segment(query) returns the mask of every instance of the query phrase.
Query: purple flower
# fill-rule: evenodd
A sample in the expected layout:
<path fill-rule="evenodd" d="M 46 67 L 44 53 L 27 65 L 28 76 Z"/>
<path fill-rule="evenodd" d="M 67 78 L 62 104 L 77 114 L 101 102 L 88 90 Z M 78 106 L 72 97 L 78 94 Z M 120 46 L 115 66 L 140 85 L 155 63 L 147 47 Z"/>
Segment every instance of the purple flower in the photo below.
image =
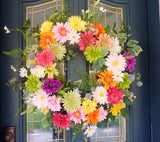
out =
<path fill-rule="evenodd" d="M 129 80 L 132 81 L 136 80 L 135 79 L 135 75 L 131 74 L 129 76 Z"/>
<path fill-rule="evenodd" d="M 90 93 L 86 93 L 85 96 L 86 99 L 89 100 L 93 97 L 92 96 Z"/>
<path fill-rule="evenodd" d="M 59 80 L 55 80 L 52 78 L 46 78 L 44 83 L 42 87 L 43 87 L 43 89 L 46 93 L 52 95 L 50 94 L 55 94 L 57 90 L 58 91 L 62 85 L 62 82 Z"/>
<path fill-rule="evenodd" d="M 30 68 L 35 68 L 36 66 L 33 62 L 31 65 L 30 63 Z"/>
<path fill-rule="evenodd" d="M 138 87 L 140 87 L 144 84 L 140 81 L 138 81 L 137 84 Z"/>
<path fill-rule="evenodd" d="M 128 58 L 130 59 L 126 59 L 126 63 L 127 63 L 126 69 L 127 71 L 132 72 L 134 69 L 136 63 L 136 59 L 132 58 Z M 130 56 L 134 55 L 129 52 L 127 52 L 123 54 L 124 57 L 129 56 Z"/>
<path fill-rule="evenodd" d="M 28 55 L 30 56 L 28 56 L 30 60 L 32 60 L 36 57 L 35 56 L 32 52 L 31 54 Z"/>

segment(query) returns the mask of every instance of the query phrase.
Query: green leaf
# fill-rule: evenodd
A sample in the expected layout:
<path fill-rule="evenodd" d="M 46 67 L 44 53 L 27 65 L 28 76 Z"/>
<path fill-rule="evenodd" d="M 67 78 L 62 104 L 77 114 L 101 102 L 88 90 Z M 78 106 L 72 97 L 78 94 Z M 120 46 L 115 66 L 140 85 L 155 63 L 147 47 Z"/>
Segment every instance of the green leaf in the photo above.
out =
<path fill-rule="evenodd" d="M 127 38 L 128 37 L 120 37 L 119 40 L 119 44 L 122 44 L 126 42 Z"/>
<path fill-rule="evenodd" d="M 124 118 L 129 119 L 129 112 L 127 108 L 123 108 L 122 110 L 121 108 L 121 113 Z"/>
<path fill-rule="evenodd" d="M 46 117 L 45 117 L 41 120 L 42 124 L 42 127 L 45 128 L 49 127 L 50 125 L 50 123 Z"/>
<path fill-rule="evenodd" d="M 108 25 L 104 28 L 106 33 L 109 33 L 111 31 L 111 27 L 110 24 L 106 24 Z"/>
<path fill-rule="evenodd" d="M 127 52 L 128 51 L 133 54 L 136 54 L 135 50 L 131 48 L 127 48 Z"/>
<path fill-rule="evenodd" d="M 94 62 L 92 66 L 92 69 L 97 69 L 98 70 L 104 65 L 105 59 L 104 58 L 100 58 Z"/>
<path fill-rule="evenodd" d="M 142 50 L 142 48 L 140 46 L 136 45 L 135 44 L 134 48 L 137 52 L 141 52 Z"/>
<path fill-rule="evenodd" d="M 99 58 L 98 61 L 99 59 L 99 64 L 100 68 L 104 65 L 105 61 L 105 58 Z"/>
<path fill-rule="evenodd" d="M 10 55 L 10 52 L 5 51 L 1 52 L 6 55 Z"/>
<path fill-rule="evenodd" d="M 141 75 L 142 74 L 138 73 L 136 75 L 136 80 L 140 80 L 141 79 Z"/>
<path fill-rule="evenodd" d="M 123 99 L 124 103 L 127 105 L 131 105 L 135 104 L 135 103 L 131 101 L 128 97 L 125 96 Z"/>
<path fill-rule="evenodd" d="M 104 42 L 103 41 L 102 46 L 100 49 L 100 55 L 102 56 L 106 56 L 108 53 L 108 47 L 106 42 Z"/>
<path fill-rule="evenodd" d="M 17 111 L 15 115 L 15 119 L 17 116 L 20 112 L 25 106 L 25 104 L 24 104 L 22 105 L 21 105 L 19 109 Z"/>
<path fill-rule="evenodd" d="M 138 42 L 134 40 L 129 40 L 127 43 L 128 48 L 129 47 L 133 47 L 138 44 Z"/>
<path fill-rule="evenodd" d="M 24 32 L 29 29 L 29 28 L 31 24 L 31 20 L 29 19 L 27 20 L 26 20 L 22 28 L 22 29 Z"/>

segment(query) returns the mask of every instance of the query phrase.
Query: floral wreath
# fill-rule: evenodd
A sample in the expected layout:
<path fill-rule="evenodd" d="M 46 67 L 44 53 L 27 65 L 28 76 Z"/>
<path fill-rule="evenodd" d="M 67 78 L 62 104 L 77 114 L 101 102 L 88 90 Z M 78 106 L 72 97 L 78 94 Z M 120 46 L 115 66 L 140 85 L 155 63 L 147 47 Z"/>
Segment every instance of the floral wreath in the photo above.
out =
<path fill-rule="evenodd" d="M 19 68 L 20 79 L 18 81 L 15 77 L 9 81 L 9 84 L 14 84 L 14 90 L 23 90 L 23 100 L 28 106 L 26 110 L 20 114 L 24 114 L 27 112 L 33 113 L 37 109 L 43 113 L 44 117 L 42 121 L 42 126 L 46 128 L 53 125 L 62 129 L 67 129 L 72 128 L 77 132 L 73 138 L 73 140 L 80 130 L 81 130 L 85 137 L 91 137 L 97 129 L 97 122 L 113 120 L 120 112 L 123 117 L 128 119 L 130 115 L 125 105 L 133 105 L 136 97 L 131 90 L 130 87 L 137 79 L 137 86 L 142 86 L 139 73 L 133 72 L 136 64 L 136 58 L 142 50 L 137 41 L 128 39 L 129 35 L 126 34 L 127 29 L 125 27 L 125 23 L 123 22 L 119 30 L 115 30 L 115 26 L 111 29 L 109 24 L 105 27 L 98 23 L 96 21 L 97 12 L 89 10 L 86 11 L 82 10 L 82 17 L 78 16 L 74 16 L 67 14 L 63 11 L 59 13 L 57 11 L 52 15 L 41 26 L 31 30 L 30 35 L 26 34 L 26 32 L 30 26 L 30 20 L 26 21 L 22 29 L 18 29 L 30 43 L 28 47 L 23 50 L 20 48 L 11 50 L 10 52 L 3 52 L 3 53 L 11 56 L 20 58 L 23 66 Z M 64 64 L 72 58 L 76 56 L 75 50 L 77 48 L 82 52 L 91 68 L 92 75 L 75 70 L 76 73 L 80 76 L 80 80 L 73 82 L 67 80 L 65 74 L 61 72 L 63 63 Z M 10 33 L 10 30 L 5 26 L 4 28 L 6 33 Z M 12 64 L 11 68 L 14 72 L 18 70 Z M 100 12 L 102 13 L 107 11 L 101 7 Z M 20 112 L 24 105 L 17 111 Z M 84 128 L 82 129 L 76 129 L 79 128 Z"/>

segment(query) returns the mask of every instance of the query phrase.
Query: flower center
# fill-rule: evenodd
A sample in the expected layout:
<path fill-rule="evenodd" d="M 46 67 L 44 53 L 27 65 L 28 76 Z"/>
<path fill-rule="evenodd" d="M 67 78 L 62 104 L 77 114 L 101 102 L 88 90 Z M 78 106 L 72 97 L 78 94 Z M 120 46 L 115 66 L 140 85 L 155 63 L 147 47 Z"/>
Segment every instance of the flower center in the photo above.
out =
<path fill-rule="evenodd" d="M 65 29 L 64 31 L 63 29 L 61 32 L 62 35 L 65 35 L 66 33 Z"/>
<path fill-rule="evenodd" d="M 93 129 L 89 128 L 88 131 L 91 131 Z"/>
<path fill-rule="evenodd" d="M 72 99 L 69 100 L 71 101 L 69 102 L 74 103 L 74 100 Z"/>
<path fill-rule="evenodd" d="M 77 111 L 75 114 L 75 116 L 79 116 L 80 115 Z"/>
<path fill-rule="evenodd" d="M 74 39 L 77 37 L 74 35 L 71 37 Z"/>
<path fill-rule="evenodd" d="M 88 38 L 87 40 L 84 40 L 85 45 L 86 44 L 90 43 L 89 42 Z"/>
<path fill-rule="evenodd" d="M 46 39 L 46 40 L 47 45 L 50 41 L 50 39 Z"/>
<path fill-rule="evenodd" d="M 113 97 L 116 97 L 116 95 L 113 95 Z"/>
<path fill-rule="evenodd" d="M 104 93 L 101 92 L 100 95 L 100 97 L 104 97 Z"/>
<path fill-rule="evenodd" d="M 26 71 L 24 71 L 23 74 L 26 74 Z"/>
<path fill-rule="evenodd" d="M 113 64 L 115 65 L 113 66 L 117 66 L 118 64 L 118 62 L 116 60 Z"/>
<path fill-rule="evenodd" d="M 58 51 L 57 47 L 56 49 L 55 47 L 53 50 L 54 53 L 57 53 Z"/>
<path fill-rule="evenodd" d="M 119 76 L 121 75 L 117 75 L 117 78 L 121 77 Z"/>
<path fill-rule="evenodd" d="M 40 99 L 43 100 L 44 100 L 44 96 L 41 96 Z"/>
<path fill-rule="evenodd" d="M 111 78 L 107 76 L 105 79 L 106 83 L 107 82 L 111 81 Z"/>

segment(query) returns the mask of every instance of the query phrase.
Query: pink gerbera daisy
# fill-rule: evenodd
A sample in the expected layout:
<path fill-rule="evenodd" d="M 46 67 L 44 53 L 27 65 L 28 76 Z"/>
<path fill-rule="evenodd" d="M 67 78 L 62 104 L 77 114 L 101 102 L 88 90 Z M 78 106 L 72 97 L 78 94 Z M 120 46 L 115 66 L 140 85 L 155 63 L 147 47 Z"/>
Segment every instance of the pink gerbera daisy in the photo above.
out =
<path fill-rule="evenodd" d="M 43 50 L 41 53 L 37 54 L 37 64 L 39 65 L 46 66 L 50 66 L 51 65 L 54 60 L 55 62 L 55 57 L 53 52 L 49 50 Z"/>
<path fill-rule="evenodd" d="M 106 42 L 109 50 L 113 42 L 113 40 L 110 36 L 105 33 L 104 36 L 102 33 L 99 37 L 99 40 L 97 42 L 97 46 L 101 47 L 103 42 Z"/>
<path fill-rule="evenodd" d="M 54 95 L 49 97 L 48 98 L 48 107 L 51 111 L 55 112 L 53 111 L 60 111 L 61 109 L 61 104 L 60 106 L 61 100 L 60 96 L 59 98 L 55 98 L 57 97 Z"/>
<path fill-rule="evenodd" d="M 77 124 L 81 124 L 81 120 L 84 121 L 86 120 L 85 115 L 85 114 L 82 110 L 78 110 L 72 113 L 70 113 L 70 120 L 74 121 L 76 125 Z"/>
<path fill-rule="evenodd" d="M 91 46 L 95 44 L 95 38 L 92 33 L 92 32 L 87 31 L 89 32 L 85 31 L 84 33 L 81 33 L 81 38 L 79 40 L 78 45 L 80 46 L 80 50 L 82 51 L 86 51 L 86 48 L 89 46 Z"/>
<path fill-rule="evenodd" d="M 122 101 L 124 92 L 122 90 L 118 90 L 118 86 L 114 87 L 111 89 L 110 87 L 107 92 L 108 92 L 108 96 L 107 94 L 108 98 L 107 97 L 109 104 L 115 105 L 116 104 L 120 102 L 121 99 Z"/>
<path fill-rule="evenodd" d="M 53 27 L 52 32 L 56 35 L 53 37 L 57 38 L 55 39 L 61 43 L 64 43 L 68 40 L 69 36 L 70 35 L 68 35 L 71 30 L 70 26 L 66 23 L 65 24 L 61 23 L 57 23 L 57 25 Z"/>
<path fill-rule="evenodd" d="M 56 125 L 56 126 L 64 129 L 69 127 L 71 122 L 70 119 L 70 115 L 68 114 L 64 115 L 60 113 L 53 113 L 54 118 L 53 116 L 52 120 L 54 125 Z"/>
<path fill-rule="evenodd" d="M 99 113 L 98 120 L 99 122 L 103 121 L 106 117 L 108 113 L 105 109 L 104 111 L 104 108 L 102 106 L 98 109 Z"/>

